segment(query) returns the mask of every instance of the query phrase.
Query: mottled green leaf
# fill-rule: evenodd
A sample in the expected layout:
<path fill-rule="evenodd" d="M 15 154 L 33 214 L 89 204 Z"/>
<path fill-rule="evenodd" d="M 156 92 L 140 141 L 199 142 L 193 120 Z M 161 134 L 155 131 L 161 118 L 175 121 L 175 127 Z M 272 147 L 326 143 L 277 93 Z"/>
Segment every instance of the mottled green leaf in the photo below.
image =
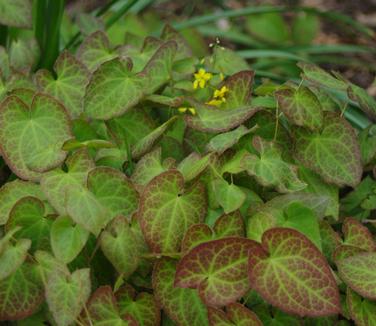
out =
<path fill-rule="evenodd" d="M 225 95 L 225 103 L 222 104 L 223 108 L 230 109 L 236 108 L 249 105 L 250 100 L 252 91 L 252 87 L 254 76 L 254 72 L 250 70 L 243 70 L 227 78 L 224 83 L 228 90 Z"/>
<path fill-rule="evenodd" d="M 274 306 L 286 312 L 296 314 L 300 316 L 324 316 L 339 313 L 341 309 L 338 289 L 331 270 L 324 257 L 308 238 L 293 229 L 283 228 L 272 228 L 264 233 L 262 239 L 262 246 L 250 252 L 249 267 L 249 276 L 252 287 L 268 302 Z"/>
<path fill-rule="evenodd" d="M 317 129 L 321 127 L 323 123 L 323 112 L 319 101 L 314 93 L 308 88 L 304 86 L 300 86 L 296 89 L 292 88 L 285 88 L 280 90 L 275 93 L 276 98 L 278 102 L 278 106 L 281 110 L 293 124 L 311 129 Z"/>
<path fill-rule="evenodd" d="M 152 326 L 160 324 L 160 310 L 152 294 L 144 292 L 137 294 L 135 290 L 131 286 L 126 284 L 119 289 L 115 294 L 118 302 L 120 313 L 122 315 L 130 314 L 137 322 L 141 326 Z"/>
<path fill-rule="evenodd" d="M 44 92 L 54 97 L 62 102 L 70 116 L 73 118 L 77 118 L 83 111 L 83 100 L 86 86 L 89 80 L 89 73 L 84 65 L 72 56 L 69 52 L 65 51 L 58 58 L 55 63 L 54 67 L 57 77 L 55 78 L 48 70 L 41 70 L 36 73 L 35 78 L 39 88 Z"/>
<path fill-rule="evenodd" d="M 367 93 L 367 91 L 360 87 L 354 84 L 350 83 L 350 85 L 348 89 L 348 92 L 349 98 L 353 100 L 358 103 L 363 111 L 369 116 L 373 119 L 376 119 L 376 101 L 372 96 Z"/>
<path fill-rule="evenodd" d="M 368 228 L 358 221 L 352 218 L 346 218 L 343 222 L 342 227 L 342 231 L 344 236 L 344 240 L 343 244 L 357 247 L 366 251 L 376 251 L 376 242 L 373 235 Z"/>
<path fill-rule="evenodd" d="M 376 252 L 363 252 L 341 259 L 337 259 L 336 262 L 338 269 L 339 275 L 344 282 L 353 290 L 362 296 L 369 299 L 374 300 L 376 299 Z"/>
<path fill-rule="evenodd" d="M 4 25 L 8 25 L 13 27 L 24 28 L 30 28 L 32 25 L 32 6 L 31 1 L 27 0 L 0 0 L 0 23 Z"/>
<path fill-rule="evenodd" d="M 191 181 L 204 172 L 206 168 L 210 165 L 213 156 L 210 154 L 207 155 L 202 157 L 198 154 L 194 152 L 193 152 L 185 158 L 180 162 L 177 168 L 182 174 L 184 178 L 185 182 L 187 182 Z"/>
<path fill-rule="evenodd" d="M 69 263 L 78 255 L 85 245 L 89 237 L 89 232 L 81 227 L 80 225 L 74 223 L 70 217 L 66 216 L 60 216 L 52 223 L 50 235 L 51 237 L 51 244 L 52 250 L 56 258 L 60 260 L 65 263 Z"/>
<path fill-rule="evenodd" d="M 34 96 L 33 101 L 30 107 L 15 96 L 8 97 L 2 104 L 0 112 L 0 144 L 2 153 L 9 167 L 21 178 L 33 180 L 39 180 L 41 177 L 41 172 L 51 169 L 61 164 L 66 157 L 66 153 L 61 150 L 63 143 L 71 137 L 71 131 L 69 118 L 65 110 L 60 103 L 46 95 L 38 94 Z"/>
<path fill-rule="evenodd" d="M 35 265 L 28 263 L 22 265 L 13 273 L 7 278 L 0 282 L 0 321 L 19 320 L 25 318 L 36 312 L 43 300 L 43 292 L 42 283 Z"/>
<path fill-rule="evenodd" d="M 376 325 L 376 302 L 362 298 L 349 288 L 347 288 L 347 293 L 346 300 L 349 310 L 351 317 L 355 322 L 357 326 L 369 326 Z"/>
<path fill-rule="evenodd" d="M 59 272 L 55 272 L 51 274 L 46 285 L 46 299 L 50 310 L 58 326 L 67 326 L 73 324 L 80 313 L 89 297 L 91 288 L 90 279 L 90 269 L 81 269 L 73 272 L 71 275 Z"/>
<path fill-rule="evenodd" d="M 230 213 L 240 208 L 243 204 L 246 198 L 246 194 L 242 191 L 240 187 L 232 183 L 229 184 L 226 180 L 222 179 L 217 179 L 212 182 L 213 191 L 214 189 L 216 199 L 226 214 Z"/>
<path fill-rule="evenodd" d="M 282 158 L 282 152 L 274 143 L 266 141 L 256 135 L 253 139 L 253 146 L 259 152 L 258 156 L 251 154 L 248 157 L 245 163 L 246 168 L 248 173 L 253 176 L 262 185 L 275 187 L 280 192 L 293 192 L 301 190 L 305 188 L 306 184 L 299 179 L 297 173 L 297 167 L 286 162 Z"/>
<path fill-rule="evenodd" d="M 325 117 L 325 121 L 324 126 L 321 132 L 310 132 L 299 128 L 296 133 L 295 156 L 302 164 L 316 172 L 326 181 L 340 186 L 348 185 L 354 187 L 361 181 L 362 169 L 359 146 L 355 133 L 351 125 L 342 118 L 334 114 L 328 113 Z"/>
<path fill-rule="evenodd" d="M 156 263 L 153 272 L 153 286 L 155 297 L 159 304 L 172 320 L 182 326 L 207 326 L 209 325 L 206 308 L 198 295 L 196 290 L 182 288 L 174 286 L 174 282 L 176 270 L 176 262 L 172 260 L 162 259 Z"/>
<path fill-rule="evenodd" d="M 142 230 L 145 238 L 151 248 L 155 252 L 174 252 L 179 250 L 181 241 L 188 228 L 193 224 L 201 222 L 206 214 L 206 198 L 204 186 L 200 183 L 195 184 L 189 189 L 184 189 L 184 179 L 180 172 L 172 170 L 163 173 L 153 179 L 145 188 L 140 200 L 139 217 Z"/>
<path fill-rule="evenodd" d="M 259 319 L 255 313 L 239 303 L 232 303 L 225 307 L 226 311 L 221 310 L 216 308 L 208 307 L 208 313 L 210 325 L 221 326 L 262 326 L 263 324 Z"/>
<path fill-rule="evenodd" d="M 175 278 L 175 286 L 186 288 L 196 288 L 200 296 L 206 304 L 213 306 L 222 306 L 233 302 L 243 296 L 249 288 L 249 282 L 247 276 L 248 253 L 256 249 L 259 245 L 255 242 L 244 238 L 230 237 L 203 243 L 195 247 L 190 251 L 179 261 Z"/>

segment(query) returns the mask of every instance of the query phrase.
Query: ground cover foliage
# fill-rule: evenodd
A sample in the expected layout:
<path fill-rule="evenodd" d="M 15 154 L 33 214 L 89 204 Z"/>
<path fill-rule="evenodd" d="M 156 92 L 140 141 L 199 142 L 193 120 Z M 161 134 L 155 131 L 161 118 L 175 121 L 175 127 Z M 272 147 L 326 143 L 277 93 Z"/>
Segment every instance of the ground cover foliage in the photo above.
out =
<path fill-rule="evenodd" d="M 345 108 L 332 93 L 343 92 L 372 120 L 376 120 L 376 102 L 367 92 L 335 72 L 325 71 L 310 62 L 300 62 L 301 78 L 281 84 L 255 81 L 255 74 L 244 59 L 231 50 L 216 44 L 205 58 L 194 56 L 186 39 L 167 24 L 159 37 L 139 37 L 129 34 L 122 46 L 112 46 L 106 33 L 102 30 L 90 32 L 76 51 L 61 51 L 51 70 L 32 68 L 39 58 L 38 51 L 23 51 L 31 45 L 19 44 L 21 50 L 1 48 L 0 150 L 2 159 L 13 173 L 0 189 L 0 320 L 22 325 L 138 325 L 224 326 L 229 325 L 376 325 L 376 244 L 373 212 L 376 208 L 376 132 L 374 124 L 363 130 L 356 130 L 344 117 Z M 10 13 L 0 23 L 18 27 L 28 26 L 30 12 L 18 8 L 24 1 L 0 1 L 0 13 Z"/>

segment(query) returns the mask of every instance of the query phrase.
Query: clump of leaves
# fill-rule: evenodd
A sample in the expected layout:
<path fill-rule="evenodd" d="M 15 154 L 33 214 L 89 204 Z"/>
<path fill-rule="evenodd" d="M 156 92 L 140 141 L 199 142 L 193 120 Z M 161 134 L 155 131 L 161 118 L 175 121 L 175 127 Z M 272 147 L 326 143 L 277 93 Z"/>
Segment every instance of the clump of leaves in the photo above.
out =
<path fill-rule="evenodd" d="M 216 46 L 212 54 L 202 60 L 194 57 L 183 37 L 167 25 L 160 37 L 139 38 L 133 35 L 123 47 L 113 47 L 105 31 L 96 31 L 87 37 L 76 53 L 61 52 L 52 71 L 32 71 L 29 58 L 18 62 L 19 72 L 8 59 L 1 61 L 0 147 L 2 159 L 15 175 L 0 188 L 0 321 L 19 321 L 20 325 L 40 325 L 44 322 L 60 325 L 267 325 L 323 324 L 348 325 L 352 319 L 357 325 L 376 325 L 376 247 L 373 211 L 376 207 L 375 165 L 376 144 L 373 127 L 359 132 L 346 121 L 339 107 L 327 106 L 333 90 L 345 92 L 371 117 L 376 117 L 376 103 L 358 86 L 309 64 L 301 63 L 302 83 L 260 84 L 245 62 L 229 50 Z M 1 8 L 16 6 L 17 2 L 1 1 Z M 10 17 L 15 26 L 25 24 L 19 17 Z"/>

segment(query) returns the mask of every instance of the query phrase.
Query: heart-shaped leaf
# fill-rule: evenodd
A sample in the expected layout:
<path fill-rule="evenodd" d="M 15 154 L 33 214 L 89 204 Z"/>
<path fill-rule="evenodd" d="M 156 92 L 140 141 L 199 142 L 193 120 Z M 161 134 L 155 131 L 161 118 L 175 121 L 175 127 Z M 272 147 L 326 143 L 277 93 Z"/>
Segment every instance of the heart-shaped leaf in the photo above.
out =
<path fill-rule="evenodd" d="M 90 118 L 103 120 L 107 120 L 121 115 L 137 103 L 141 98 L 143 94 L 142 82 L 140 78 L 130 71 L 132 66 L 130 61 L 115 58 L 100 65 L 98 69 L 94 72 L 86 89 L 84 104 L 85 112 Z"/>
<path fill-rule="evenodd" d="M 376 252 L 362 252 L 342 259 L 336 259 L 336 263 L 338 268 L 339 275 L 341 278 L 350 288 L 364 297 L 372 300 L 376 300 Z"/>
<path fill-rule="evenodd" d="M 231 76 L 227 78 L 224 84 L 227 87 L 228 91 L 226 94 L 226 101 L 224 104 L 224 108 L 232 109 L 239 107 L 246 106 L 250 101 L 252 91 L 252 87 L 254 76 L 254 72 L 249 70 L 245 70 L 236 73 Z"/>
<path fill-rule="evenodd" d="M 67 111 L 72 118 L 77 118 L 83 111 L 83 100 L 86 86 L 89 80 L 89 73 L 85 66 L 81 63 L 67 51 L 65 51 L 59 56 L 54 65 L 54 69 L 57 76 L 56 80 L 48 70 L 41 70 L 36 73 L 35 77 L 38 87 L 44 92 L 52 96 L 61 101 L 64 105 Z"/>
<path fill-rule="evenodd" d="M 172 320 L 182 326 L 199 326 L 208 325 L 208 320 L 206 308 L 195 290 L 176 287 L 174 285 L 174 281 L 176 269 L 176 261 L 165 259 L 161 259 L 155 264 L 153 272 L 153 286 L 155 297 L 159 304 Z"/>
<path fill-rule="evenodd" d="M 282 151 L 273 143 L 267 141 L 257 136 L 253 138 L 253 145 L 258 152 L 258 156 L 250 154 L 244 162 L 247 172 L 251 175 L 262 185 L 276 187 L 277 190 L 284 193 L 289 192 L 293 192 L 301 190 L 305 188 L 306 184 L 301 181 L 298 177 L 296 167 L 286 162 L 282 158 Z"/>
<path fill-rule="evenodd" d="M 134 318 L 128 315 L 126 316 L 120 316 L 120 314 L 116 299 L 114 295 L 110 286 L 101 286 L 93 293 L 87 305 L 87 309 L 84 314 L 84 325 L 103 326 L 107 325 L 116 326 L 139 326 Z"/>
<path fill-rule="evenodd" d="M 311 129 L 317 129 L 321 127 L 323 123 L 323 114 L 321 105 L 315 94 L 307 87 L 303 86 L 299 86 L 297 89 L 291 88 L 283 89 L 276 92 L 275 95 L 278 102 L 278 106 L 281 110 L 293 124 Z"/>
<path fill-rule="evenodd" d="M 308 238 L 295 230 L 286 228 L 272 228 L 264 233 L 262 237 L 262 245 L 251 252 L 249 262 L 249 276 L 251 285 L 266 301 L 284 311 L 302 316 L 324 316 L 339 313 L 341 309 L 338 289 L 331 270 L 324 257 Z"/>
<path fill-rule="evenodd" d="M 140 200 L 139 217 L 142 230 L 146 240 L 154 252 L 174 252 L 179 250 L 181 241 L 189 226 L 202 221 L 206 213 L 206 198 L 204 186 L 200 183 L 196 184 L 189 189 L 185 190 L 183 177 L 179 171 L 170 170 L 154 178 L 145 188 Z"/>
<path fill-rule="evenodd" d="M 70 217 L 66 216 L 60 216 L 52 223 L 50 235 L 51 235 L 51 244 L 52 250 L 56 258 L 60 260 L 65 263 L 69 263 L 78 255 L 85 245 L 89 237 L 89 232 L 73 222 Z"/>
<path fill-rule="evenodd" d="M 7 25 L 20 28 L 30 28 L 32 24 L 32 6 L 30 0 L 0 0 L 0 24 Z"/>
<path fill-rule="evenodd" d="M 129 314 L 138 322 L 139 326 L 152 326 L 160 324 L 160 310 L 152 294 L 144 292 L 137 294 L 135 290 L 131 286 L 126 284 L 119 289 L 115 294 L 117 299 L 120 312 L 121 315 Z"/>
<path fill-rule="evenodd" d="M 0 282 L 0 321 L 19 320 L 25 318 L 33 314 L 39 307 L 43 300 L 43 290 L 42 283 L 35 265 L 28 263 L 24 263 L 13 273 L 8 277 Z"/>
<path fill-rule="evenodd" d="M 42 200 L 45 200 L 45 197 L 41 190 L 40 185 L 30 182 L 26 182 L 18 179 L 11 182 L 9 182 L 3 185 L 0 190 L 0 225 L 5 224 L 8 220 L 10 212 L 15 203 L 19 200 L 24 197 L 31 196 L 36 197 Z"/>
<path fill-rule="evenodd" d="M 124 278 L 128 278 L 137 268 L 140 262 L 141 256 L 146 250 L 144 240 L 136 229 L 138 226 L 138 220 L 131 224 L 121 215 L 113 220 L 107 229 L 103 231 L 100 240 L 101 248 L 104 254 L 117 270 L 119 274 L 122 274 Z"/>
<path fill-rule="evenodd" d="M 56 169 L 43 174 L 41 181 L 41 186 L 43 191 L 52 205 L 60 215 L 67 215 L 66 205 L 67 195 L 67 189 L 74 186 L 78 188 L 86 186 L 88 171 L 95 167 L 94 163 L 86 149 L 81 149 L 76 152 L 65 161 L 68 168 L 67 172 L 60 169 Z"/>
<path fill-rule="evenodd" d="M 362 171 L 359 146 L 357 142 L 355 133 L 351 125 L 342 118 L 334 114 L 329 114 L 325 115 L 323 131 L 316 133 L 302 129 L 298 129 L 296 134 L 295 157 L 305 166 L 311 169 L 321 175 L 325 181 L 341 186 L 348 185 L 354 187 L 360 182 Z"/>
<path fill-rule="evenodd" d="M 101 205 L 109 210 L 111 219 L 119 215 L 129 216 L 138 208 L 138 194 L 132 184 L 124 174 L 117 170 L 107 167 L 98 167 L 91 170 L 88 175 L 87 185 L 89 190 L 93 193 L 95 197 Z"/>
<path fill-rule="evenodd" d="M 46 299 L 50 310 L 58 326 L 67 326 L 72 324 L 80 313 L 84 306 L 90 295 L 91 284 L 90 283 L 90 269 L 81 269 L 73 272 L 71 275 L 57 272 L 52 273 L 48 279 L 46 286 Z"/>
<path fill-rule="evenodd" d="M 10 217 L 6 225 L 6 229 L 10 230 L 16 227 L 22 228 L 14 236 L 19 239 L 24 238 L 32 240 L 31 249 L 33 252 L 38 249 L 49 249 L 50 247 L 49 239 L 52 220 L 46 216 L 45 206 L 40 200 L 34 197 L 22 197 L 13 207 L 10 213 Z"/>
<path fill-rule="evenodd" d="M 367 93 L 367 91 L 360 87 L 354 84 L 350 83 L 350 85 L 348 89 L 348 92 L 349 98 L 357 102 L 365 113 L 373 119 L 376 119 L 376 100 L 371 96 Z"/>
<path fill-rule="evenodd" d="M 343 244 L 357 247 L 366 251 L 376 251 L 376 242 L 368 228 L 356 220 L 352 218 L 346 218 L 342 225 L 342 230 L 345 239 Z"/>
<path fill-rule="evenodd" d="M 213 181 L 212 186 L 215 193 L 216 199 L 226 214 L 228 214 L 240 208 L 243 204 L 246 198 L 246 194 L 241 190 L 241 188 L 232 183 L 230 184 L 223 179 L 217 179 Z"/>
<path fill-rule="evenodd" d="M 91 72 L 95 71 L 102 63 L 110 60 L 115 58 L 118 55 L 110 49 L 109 41 L 107 36 L 104 32 L 100 31 L 96 31 L 87 37 L 83 42 L 77 51 L 77 55 L 79 59 L 89 70 Z"/>
<path fill-rule="evenodd" d="M 369 326 L 376 325 L 376 302 L 372 301 L 362 298 L 349 288 L 347 288 L 346 302 L 352 319 L 355 321 L 356 325 L 361 326 Z"/>
<path fill-rule="evenodd" d="M 71 131 L 69 118 L 62 105 L 51 97 L 42 94 L 38 94 L 34 96 L 31 106 L 29 107 L 17 97 L 13 96 L 8 97 L 2 104 L 0 112 L 0 145 L 2 153 L 9 167 L 21 178 L 33 180 L 39 180 L 41 176 L 41 172 L 51 169 L 61 164 L 66 156 L 66 152 L 62 151 L 61 147 L 65 141 L 71 138 Z"/>
<path fill-rule="evenodd" d="M 237 303 L 230 303 L 226 308 L 226 313 L 219 309 L 208 307 L 209 322 L 211 326 L 234 326 L 232 325 L 241 326 L 245 325 L 250 326 L 262 326 L 263 324 L 259 319 L 255 313 L 245 307 L 241 304 Z"/>
<path fill-rule="evenodd" d="M 184 256 L 178 264 L 175 280 L 175 286 L 186 288 L 197 288 L 200 296 L 206 304 L 214 306 L 222 306 L 233 302 L 245 294 L 249 287 L 249 282 L 247 276 L 247 265 L 249 252 L 256 249 L 259 245 L 254 241 L 243 238 L 225 238 L 203 243 L 194 248 Z"/>

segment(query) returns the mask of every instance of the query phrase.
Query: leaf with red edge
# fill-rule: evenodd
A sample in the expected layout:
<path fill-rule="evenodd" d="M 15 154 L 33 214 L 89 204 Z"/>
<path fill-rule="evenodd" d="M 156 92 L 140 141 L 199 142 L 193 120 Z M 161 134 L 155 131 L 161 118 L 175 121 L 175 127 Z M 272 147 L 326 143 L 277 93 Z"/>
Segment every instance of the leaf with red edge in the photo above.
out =
<path fill-rule="evenodd" d="M 110 286 L 101 286 L 93 293 L 87 304 L 87 308 L 82 315 L 83 319 L 84 325 L 91 326 L 139 326 L 135 319 L 128 315 L 124 317 L 120 315 L 119 308 L 115 297 Z"/>
<path fill-rule="evenodd" d="M 204 185 L 198 182 L 189 189 L 184 189 L 184 180 L 181 173 L 174 170 L 170 170 L 154 178 L 145 188 L 140 200 L 139 217 L 142 230 L 146 241 L 154 252 L 174 252 L 179 250 L 181 241 L 188 228 L 192 225 L 201 222 L 206 214 L 206 197 Z"/>
<path fill-rule="evenodd" d="M 252 287 L 268 302 L 274 306 L 286 312 L 304 316 L 319 317 L 339 313 L 341 309 L 340 304 L 339 292 L 331 270 L 324 257 L 312 242 L 305 236 L 294 229 L 282 228 L 273 228 L 266 231 L 262 237 L 262 245 L 250 253 L 249 266 L 249 276 Z"/>
<path fill-rule="evenodd" d="M 376 300 L 376 252 L 363 252 L 345 258 L 336 260 L 337 265 L 340 278 L 351 288 L 358 293 L 364 297 L 372 300 Z"/>
<path fill-rule="evenodd" d="M 138 322 L 139 326 L 152 326 L 160 324 L 160 310 L 152 294 L 144 292 L 137 294 L 133 287 L 125 283 L 115 294 L 117 299 L 120 312 L 121 315 L 129 314 Z"/>
<path fill-rule="evenodd" d="M 208 324 L 207 311 L 196 290 L 181 288 L 174 286 L 174 281 L 176 270 L 176 261 L 164 258 L 160 260 L 155 264 L 153 272 L 153 288 L 155 297 L 161 307 L 174 322 L 181 326 L 203 326 Z"/>
<path fill-rule="evenodd" d="M 200 244 L 204 242 L 212 240 L 214 236 L 212 229 L 206 224 L 201 223 L 199 224 L 195 224 L 190 227 L 187 231 L 182 241 L 181 250 L 184 253 L 190 250 Z"/>
<path fill-rule="evenodd" d="M 325 256 L 329 262 L 332 262 L 333 253 L 336 248 L 341 244 L 342 240 L 339 234 L 333 230 L 333 229 L 329 223 L 324 220 L 323 220 L 319 222 L 320 234 L 322 247 L 322 251 Z"/>
<path fill-rule="evenodd" d="M 247 270 L 248 256 L 249 252 L 258 248 L 259 244 L 250 239 L 231 237 L 203 243 L 194 248 L 183 257 L 178 264 L 175 281 L 175 286 L 186 288 L 197 288 L 200 296 L 206 304 L 214 306 L 222 306 L 233 302 L 243 296 L 249 288 L 249 282 L 247 276 Z"/>
<path fill-rule="evenodd" d="M 342 227 L 342 231 L 345 239 L 344 242 L 345 245 L 355 246 L 367 251 L 376 251 L 376 243 L 369 229 L 353 218 L 346 218 L 343 223 Z"/>
<path fill-rule="evenodd" d="M 43 289 L 40 277 L 35 265 L 28 263 L 24 263 L 12 274 L 7 278 L 0 282 L 0 321 L 11 320 L 19 320 L 27 317 L 33 314 L 39 307 L 43 300 Z"/>
<path fill-rule="evenodd" d="M 263 325 L 255 313 L 245 307 L 241 304 L 237 303 L 230 303 L 226 308 L 226 313 L 218 308 L 208 307 L 209 325 L 212 326 L 219 326 L 221 325 L 226 326 L 226 325 L 233 326 L 231 325 L 238 326 L 261 326 Z"/>
<path fill-rule="evenodd" d="M 376 302 L 372 301 L 362 298 L 348 287 L 347 290 L 346 300 L 349 310 L 351 318 L 354 320 L 357 326 L 371 326 L 376 325 Z"/>
<path fill-rule="evenodd" d="M 248 70 L 244 70 L 236 73 L 229 77 L 225 80 L 224 84 L 228 89 L 226 96 L 225 94 L 226 101 L 222 106 L 227 109 L 231 109 L 243 106 L 249 104 L 249 103 L 251 97 L 253 80 L 254 78 L 254 71 Z"/>
<path fill-rule="evenodd" d="M 361 248 L 349 245 L 340 245 L 334 249 L 332 256 L 334 262 L 336 262 L 343 259 L 356 255 L 363 252 L 367 252 L 362 249 Z"/>

